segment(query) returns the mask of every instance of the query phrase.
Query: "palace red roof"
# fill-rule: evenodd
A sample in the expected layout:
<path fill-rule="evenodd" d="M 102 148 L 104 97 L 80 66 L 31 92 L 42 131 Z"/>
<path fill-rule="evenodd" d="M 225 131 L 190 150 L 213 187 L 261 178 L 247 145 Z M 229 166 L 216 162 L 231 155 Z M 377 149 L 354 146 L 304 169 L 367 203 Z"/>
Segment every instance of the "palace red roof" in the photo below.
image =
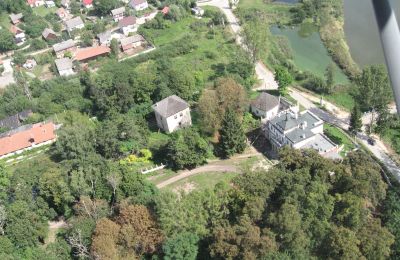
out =
<path fill-rule="evenodd" d="M 0 156 L 15 152 L 30 147 L 34 144 L 36 145 L 52 140 L 56 138 L 55 132 L 55 127 L 54 123 L 50 122 L 51 123 L 39 123 L 31 125 L 23 126 L 14 130 L 4 133 L 0 135 Z"/>
<path fill-rule="evenodd" d="M 91 47 L 79 50 L 76 55 L 75 58 L 76 60 L 81 61 L 88 59 L 93 58 L 97 56 L 102 55 L 108 53 L 110 53 L 111 49 L 109 47 L 105 46 L 99 46 L 95 47 Z"/>

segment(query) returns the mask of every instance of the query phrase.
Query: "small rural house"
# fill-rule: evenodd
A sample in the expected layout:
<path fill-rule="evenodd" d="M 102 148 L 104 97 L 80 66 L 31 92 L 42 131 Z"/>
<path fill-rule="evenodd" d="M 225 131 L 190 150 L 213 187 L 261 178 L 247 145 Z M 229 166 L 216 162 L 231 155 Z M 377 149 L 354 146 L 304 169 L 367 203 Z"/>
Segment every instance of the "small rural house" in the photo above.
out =
<path fill-rule="evenodd" d="M 55 60 L 55 64 L 59 73 L 60 76 L 69 76 L 75 74 L 75 73 L 73 70 L 73 64 L 71 59 L 67 58 L 60 58 L 62 59 L 57 59 Z"/>
<path fill-rule="evenodd" d="M 17 44 L 18 44 L 22 43 L 26 41 L 26 37 L 24 31 L 18 27 L 14 25 L 13 24 L 10 28 L 10 32 L 14 35 L 14 39 Z"/>
<path fill-rule="evenodd" d="M 37 66 L 37 62 L 33 59 L 27 59 L 25 63 L 23 65 L 24 68 L 30 70 L 31 70 L 35 67 Z"/>
<path fill-rule="evenodd" d="M 41 0 L 27 0 L 27 4 L 32 8 L 38 7 L 44 5 L 45 3 L 45 1 Z"/>
<path fill-rule="evenodd" d="M 44 40 L 48 41 L 51 40 L 55 40 L 57 39 L 57 35 L 56 34 L 53 30 L 49 28 L 45 28 L 43 32 L 42 31 L 42 36 Z"/>
<path fill-rule="evenodd" d="M 76 45 L 74 41 L 75 40 L 70 39 L 69 40 L 59 43 L 53 45 L 53 49 L 55 53 L 57 58 L 63 58 L 65 53 L 69 51 L 72 55 L 77 49 Z"/>
<path fill-rule="evenodd" d="M 112 37 L 111 31 L 107 31 L 102 33 L 101 33 L 97 35 L 97 37 L 99 40 L 100 45 L 108 45 L 106 46 L 110 45 L 112 39 L 111 35 Z"/>
<path fill-rule="evenodd" d="M 137 34 L 126 38 L 121 39 L 121 47 L 124 52 L 128 52 L 131 50 L 136 48 L 140 46 L 145 42 L 144 38 L 140 35 Z"/>
<path fill-rule="evenodd" d="M 135 11 L 139 11 L 147 9 L 149 6 L 148 7 L 148 2 L 145 0 L 131 0 L 129 4 L 131 8 L 133 8 Z"/>
<path fill-rule="evenodd" d="M 176 95 L 172 95 L 158 102 L 152 106 L 153 110 L 154 110 L 157 123 L 158 127 L 168 133 L 170 133 L 184 127 L 191 126 L 192 123 L 191 118 L 189 104 L 185 101 Z"/>
<path fill-rule="evenodd" d="M 61 6 L 67 9 L 69 9 L 70 5 L 70 0 L 61 0 Z"/>
<path fill-rule="evenodd" d="M 48 8 L 52 8 L 56 6 L 54 1 L 45 1 L 45 6 Z"/>
<path fill-rule="evenodd" d="M 92 8 L 93 6 L 93 0 L 82 0 L 82 5 L 86 8 Z"/>
<path fill-rule="evenodd" d="M 168 14 L 170 9 L 169 6 L 165 6 L 161 11 L 161 12 L 164 16 Z"/>
<path fill-rule="evenodd" d="M 81 49 L 76 53 L 75 58 L 78 61 L 83 62 L 87 62 L 96 58 L 108 55 L 111 51 L 111 50 L 109 47 L 105 46 L 97 46 L 95 47 L 90 47 L 82 49 Z"/>
<path fill-rule="evenodd" d="M 0 128 L 7 130 L 11 130 L 19 127 L 23 124 L 25 120 L 29 118 L 32 114 L 32 110 L 28 109 L 30 110 L 25 110 L 16 114 L 5 118 L 0 120 Z"/>
<path fill-rule="evenodd" d="M 314 149 L 321 155 L 325 157 L 336 159 L 340 158 L 338 145 L 334 143 L 327 137 L 323 133 L 323 121 L 309 110 L 298 113 L 293 113 L 289 112 L 283 113 L 268 121 L 263 127 L 265 135 L 272 145 L 273 150 L 277 151 L 279 149 L 285 146 L 289 146 L 295 149 Z"/>
<path fill-rule="evenodd" d="M 130 35 L 128 34 L 137 30 L 136 21 L 136 17 L 132 16 L 129 16 L 124 18 L 119 21 L 118 25 L 122 33 L 126 36 Z"/>
<path fill-rule="evenodd" d="M 290 111 L 294 112 L 298 112 L 299 110 L 298 106 L 293 104 L 286 99 L 282 97 L 277 97 L 263 91 L 253 102 L 252 100 L 250 107 L 252 112 L 255 116 L 260 117 L 262 122 L 265 122 L 272 119 L 280 113 L 285 113 Z"/>
<path fill-rule="evenodd" d="M 22 153 L 24 151 L 28 150 L 48 144 L 50 144 L 56 140 L 56 136 L 55 132 L 56 128 L 55 124 L 51 122 L 47 123 L 40 123 L 28 125 L 21 126 L 17 128 L 4 133 L 0 134 L 0 159 L 3 158 Z"/>
<path fill-rule="evenodd" d="M 73 30 L 80 29 L 84 28 L 84 23 L 81 18 L 82 17 L 78 16 L 69 20 L 65 21 L 65 25 L 68 31 L 68 32 L 72 32 Z"/>
<path fill-rule="evenodd" d="M 15 25 L 19 24 L 20 23 L 22 18 L 23 18 L 23 14 L 21 13 L 17 13 L 19 14 L 11 14 L 9 15 L 11 22 Z"/>
<path fill-rule="evenodd" d="M 191 8 L 191 10 L 194 15 L 198 17 L 202 17 L 204 14 L 204 9 L 203 9 L 199 7 L 193 7 L 195 8 Z"/>
<path fill-rule="evenodd" d="M 126 7 L 119 7 L 121 8 L 116 8 L 118 9 L 111 10 L 111 13 L 115 22 L 117 22 L 123 19 L 124 18 L 125 8 Z"/>
<path fill-rule="evenodd" d="M 60 20 L 64 20 L 63 21 L 67 19 L 68 18 L 68 14 L 66 10 L 62 7 L 58 9 L 57 9 L 56 13 Z"/>

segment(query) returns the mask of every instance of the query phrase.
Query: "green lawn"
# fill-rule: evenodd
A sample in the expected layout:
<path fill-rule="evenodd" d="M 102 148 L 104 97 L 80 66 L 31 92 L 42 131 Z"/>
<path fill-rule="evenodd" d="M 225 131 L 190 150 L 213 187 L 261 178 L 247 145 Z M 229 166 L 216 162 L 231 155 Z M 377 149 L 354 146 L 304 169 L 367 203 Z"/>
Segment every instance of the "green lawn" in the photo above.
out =
<path fill-rule="evenodd" d="M 199 190 L 210 189 L 214 188 L 214 186 L 220 182 L 224 182 L 229 183 L 234 177 L 238 175 L 238 173 L 232 173 L 212 172 L 209 172 L 205 173 L 200 173 L 181 180 L 170 185 L 165 187 L 165 189 L 173 190 L 175 189 L 184 188 L 189 185 L 193 187 L 194 189 Z"/>
<path fill-rule="evenodd" d="M 335 90 L 334 93 L 333 93 L 329 95 L 325 95 L 324 98 L 329 101 L 347 110 L 347 111 L 351 111 L 353 109 L 355 102 L 353 97 L 349 92 L 349 90 L 343 89 L 338 89 L 340 90 Z"/>
<path fill-rule="evenodd" d="M 1 14 L 0 12 L 0 27 L 4 29 L 8 29 L 10 26 L 11 25 L 9 17 L 7 13 L 6 12 L 2 12 Z"/>
<path fill-rule="evenodd" d="M 237 57 L 237 53 L 242 51 L 239 46 L 235 43 L 233 36 L 227 28 L 216 26 L 213 31 L 207 26 L 208 18 L 198 19 L 189 16 L 175 23 L 169 23 L 169 27 L 161 30 L 155 29 L 143 29 L 145 35 L 157 46 L 170 48 L 173 46 L 165 46 L 173 42 L 179 40 L 186 36 L 190 36 L 189 41 L 196 45 L 195 49 L 189 53 L 172 58 L 174 65 L 178 70 L 189 71 L 194 74 L 199 85 L 205 86 L 217 76 L 225 70 L 225 65 L 231 62 Z"/>
<path fill-rule="evenodd" d="M 57 9 L 56 7 L 48 8 L 45 7 L 45 6 L 41 6 L 39 7 L 33 8 L 33 13 L 34 13 L 42 17 L 44 17 L 48 14 L 51 13 L 55 13 Z"/>
<path fill-rule="evenodd" d="M 385 131 L 382 135 L 382 137 L 386 143 L 390 144 L 390 145 L 395 152 L 400 155 L 400 127 L 396 128 L 391 128 Z"/>
<path fill-rule="evenodd" d="M 334 142 L 340 146 L 340 145 L 344 145 L 344 147 L 341 153 L 343 155 L 347 152 L 352 151 L 355 147 L 355 146 L 352 140 L 338 128 L 327 124 L 324 124 L 324 134 Z"/>

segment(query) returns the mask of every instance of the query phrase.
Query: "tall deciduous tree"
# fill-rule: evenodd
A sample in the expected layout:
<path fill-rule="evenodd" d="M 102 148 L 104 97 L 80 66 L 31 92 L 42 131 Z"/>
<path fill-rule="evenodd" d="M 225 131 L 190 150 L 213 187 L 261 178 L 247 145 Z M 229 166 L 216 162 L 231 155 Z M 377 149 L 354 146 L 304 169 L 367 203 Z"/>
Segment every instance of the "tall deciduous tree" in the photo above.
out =
<path fill-rule="evenodd" d="M 335 68 L 334 63 L 330 63 L 327 67 L 325 71 L 325 77 L 326 81 L 327 93 L 330 93 L 332 90 L 334 86 L 334 84 Z"/>
<path fill-rule="evenodd" d="M 275 70 L 275 80 L 277 81 L 278 85 L 278 89 L 280 94 L 283 95 L 287 94 L 287 87 L 292 83 L 293 79 L 292 75 L 289 72 L 286 68 L 282 67 L 277 67 Z"/>
<path fill-rule="evenodd" d="M 186 168 L 192 168 L 205 163 L 210 151 L 207 142 L 193 129 L 188 128 L 179 131 L 175 133 L 172 137 L 171 141 L 167 144 L 167 157 L 172 164 L 179 169 Z"/>
<path fill-rule="evenodd" d="M 372 65 L 364 68 L 361 74 L 357 77 L 356 81 L 358 86 L 358 90 L 357 99 L 360 103 L 360 108 L 363 110 L 372 110 L 371 125 L 372 128 L 375 120 L 375 114 L 387 106 L 392 98 L 392 92 L 389 83 L 388 75 L 386 70 L 384 66 L 380 65 Z"/>
<path fill-rule="evenodd" d="M 236 82 L 231 78 L 222 78 L 217 81 L 216 84 L 215 90 L 208 90 L 204 91 L 199 101 L 198 105 L 201 116 L 201 126 L 202 131 L 208 134 L 213 134 L 219 129 L 220 129 L 225 112 L 229 108 L 230 108 L 239 113 L 243 112 L 247 104 L 246 93 L 243 87 Z"/>
<path fill-rule="evenodd" d="M 14 38 L 11 32 L 8 31 L 4 29 L 0 29 L 0 52 L 3 52 L 11 50 L 15 48 L 16 47 L 15 45 Z"/>
<path fill-rule="evenodd" d="M 164 243 L 163 247 L 164 255 L 165 253 L 164 259 L 169 260 L 195 260 L 197 256 L 198 252 L 198 247 L 199 237 L 192 233 L 187 232 L 183 232 L 169 239 Z"/>
<path fill-rule="evenodd" d="M 225 113 L 220 132 L 220 145 L 222 152 L 225 157 L 229 157 L 236 153 L 241 153 L 245 150 L 246 146 L 246 137 L 237 113 L 231 109 L 228 109 Z"/>
<path fill-rule="evenodd" d="M 105 15 L 109 14 L 111 10 L 117 7 L 118 3 L 118 1 L 116 0 L 95 0 L 94 3 L 94 7 L 97 12 L 101 15 Z"/>
<path fill-rule="evenodd" d="M 350 120 L 350 126 L 349 130 L 354 134 L 358 134 L 356 133 L 362 130 L 361 129 L 363 125 L 361 115 L 362 117 L 361 111 L 358 104 L 355 104 L 352 110 Z"/>
<path fill-rule="evenodd" d="M 245 23 L 243 27 L 242 36 L 243 41 L 254 63 L 261 58 L 261 54 L 265 52 L 268 46 L 268 42 L 269 32 L 268 28 L 265 26 L 266 22 L 262 17 L 257 16 L 251 20 Z"/>

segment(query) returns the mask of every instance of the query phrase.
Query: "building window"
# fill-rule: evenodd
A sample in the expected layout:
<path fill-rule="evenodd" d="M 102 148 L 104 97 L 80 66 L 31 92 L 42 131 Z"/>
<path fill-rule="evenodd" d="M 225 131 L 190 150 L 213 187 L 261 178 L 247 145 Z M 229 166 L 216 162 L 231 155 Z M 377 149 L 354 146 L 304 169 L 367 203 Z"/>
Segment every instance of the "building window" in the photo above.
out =
<path fill-rule="evenodd" d="M 183 117 L 183 113 L 180 113 L 180 117 Z"/>
<path fill-rule="evenodd" d="M 176 116 L 175 114 L 174 119 L 177 119 L 177 115 Z"/>

